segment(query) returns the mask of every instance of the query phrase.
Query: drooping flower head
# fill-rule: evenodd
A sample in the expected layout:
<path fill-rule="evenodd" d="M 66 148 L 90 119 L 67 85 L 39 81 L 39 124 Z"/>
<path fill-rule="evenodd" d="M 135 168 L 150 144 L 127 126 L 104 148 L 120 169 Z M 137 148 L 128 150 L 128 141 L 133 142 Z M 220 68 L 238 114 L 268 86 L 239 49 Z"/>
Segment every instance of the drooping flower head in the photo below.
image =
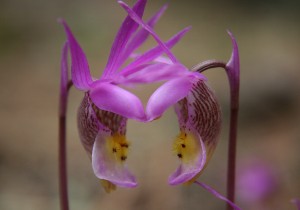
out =
<path fill-rule="evenodd" d="M 126 123 L 128 118 L 140 121 L 149 121 L 139 98 L 130 92 L 118 86 L 123 85 L 142 84 L 166 80 L 180 76 L 193 75 L 185 71 L 185 67 L 179 64 L 169 49 L 174 46 L 190 28 L 186 28 L 175 35 L 166 42 L 145 52 L 137 55 L 133 52 L 140 47 L 145 41 L 151 31 L 141 28 L 138 31 L 139 25 L 128 15 L 123 22 L 113 43 L 108 61 L 100 79 L 95 79 L 91 77 L 87 59 L 82 49 L 64 20 L 59 21 L 63 24 L 67 37 L 67 41 L 63 50 L 62 67 L 62 87 L 66 87 L 67 80 L 67 53 L 69 48 L 71 56 L 71 76 L 73 84 L 77 89 L 86 92 L 78 111 L 78 125 L 80 138 L 85 149 L 91 158 L 94 172 L 97 177 L 101 179 L 104 187 L 107 192 L 114 190 L 116 185 L 122 187 L 135 187 L 137 184 L 135 177 L 130 173 L 125 164 L 128 153 L 128 149 L 130 145 L 125 136 L 126 132 Z M 146 0 L 138 0 L 131 10 L 141 19 L 146 5 Z M 146 24 L 151 30 L 166 8 L 164 5 Z M 164 52 L 168 55 L 168 60 L 172 61 L 172 65 L 159 56 Z M 133 61 L 123 68 L 123 65 L 129 57 L 134 57 Z"/>
<path fill-rule="evenodd" d="M 174 68 L 174 71 L 185 71 L 186 73 L 170 79 L 160 87 L 151 95 L 146 108 L 147 117 L 149 121 L 159 118 L 167 108 L 174 105 L 179 122 L 180 133 L 175 140 L 173 150 L 180 160 L 180 164 L 176 171 L 169 177 L 169 184 L 174 185 L 185 183 L 192 183 L 199 176 L 206 165 L 216 147 L 218 136 L 221 126 L 221 114 L 219 105 L 214 94 L 206 84 L 206 78 L 197 72 L 193 72 L 184 66 L 182 70 Z M 127 11 L 129 16 L 152 35 L 166 54 L 170 53 L 167 46 L 163 43 L 150 26 L 141 19 L 136 12 L 123 2 L 119 0 L 119 4 Z M 239 61 L 237 44 L 232 34 L 229 32 L 233 45 L 233 52 L 231 58 L 226 66 L 226 68 L 232 76 L 229 82 L 234 85 L 239 74 Z M 171 66 L 179 65 L 179 61 L 167 59 Z M 173 56 L 169 56 L 171 59 Z"/>

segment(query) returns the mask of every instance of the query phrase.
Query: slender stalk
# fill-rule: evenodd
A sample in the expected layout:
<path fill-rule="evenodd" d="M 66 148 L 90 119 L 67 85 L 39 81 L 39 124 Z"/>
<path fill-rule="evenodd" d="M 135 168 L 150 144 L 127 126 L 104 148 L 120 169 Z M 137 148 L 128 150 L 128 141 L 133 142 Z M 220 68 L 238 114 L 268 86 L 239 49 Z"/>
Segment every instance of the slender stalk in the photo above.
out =
<path fill-rule="evenodd" d="M 227 179 L 227 196 L 228 200 L 234 203 L 235 201 L 235 185 L 236 163 L 236 153 L 237 131 L 238 114 L 239 102 L 239 83 L 229 70 L 224 62 L 215 60 L 210 60 L 199 64 L 193 67 L 192 70 L 197 71 L 201 73 L 208 69 L 220 67 L 226 70 L 230 85 L 230 105 L 231 107 L 230 112 L 230 116 L 229 139 L 228 148 Z M 227 202 L 227 210 L 231 210 L 234 208 Z"/>
<path fill-rule="evenodd" d="M 59 145 L 58 143 L 59 149 L 58 156 L 59 162 L 59 184 L 60 200 L 60 204 L 61 210 L 68 210 L 69 208 L 68 197 L 68 193 L 67 172 L 67 160 L 66 139 L 66 119 L 67 105 L 68 93 L 73 84 L 72 81 L 68 81 L 68 83 L 64 84 L 62 84 L 59 106 Z"/>
<path fill-rule="evenodd" d="M 59 110 L 59 139 L 58 146 L 59 176 L 59 186 L 60 208 L 62 210 L 69 210 L 68 194 L 67 171 L 67 161 L 66 138 L 66 119 L 67 109 L 68 93 L 73 83 L 68 78 L 68 65 L 67 61 L 68 57 L 68 43 L 66 42 L 63 47 L 62 53 L 61 66 L 61 76 L 60 87 Z"/>
<path fill-rule="evenodd" d="M 61 114 L 60 113 L 59 120 L 59 184 L 60 200 L 60 204 L 61 210 L 69 210 L 68 197 L 67 178 L 67 163 L 66 165 L 67 160 L 66 155 L 67 157 L 66 150 L 66 116 Z"/>
<path fill-rule="evenodd" d="M 227 169 L 228 167 L 227 174 L 227 197 L 230 201 L 235 202 L 235 185 L 236 165 L 236 148 L 237 130 L 238 110 L 237 108 L 231 108 L 230 113 L 230 128 L 229 135 L 228 154 L 228 158 Z M 227 204 L 227 210 L 233 210 L 232 206 L 231 206 Z"/>
<path fill-rule="evenodd" d="M 236 164 L 236 155 L 237 133 L 238 116 L 239 104 L 239 90 L 240 82 L 239 61 L 238 50 L 236 42 L 232 34 L 228 32 L 232 39 L 234 49 L 230 61 L 226 65 L 226 72 L 228 77 L 230 88 L 230 121 L 229 134 L 228 157 L 227 183 L 227 198 L 233 202 L 235 202 L 235 186 Z M 233 208 L 229 205 L 227 205 L 227 210 L 232 210 Z"/>
<path fill-rule="evenodd" d="M 196 65 L 191 68 L 192 71 L 197 71 L 201 73 L 208 69 L 222 67 L 220 68 L 226 69 L 226 64 L 224 62 L 216 60 L 207 60 L 209 61 L 205 61 Z"/>

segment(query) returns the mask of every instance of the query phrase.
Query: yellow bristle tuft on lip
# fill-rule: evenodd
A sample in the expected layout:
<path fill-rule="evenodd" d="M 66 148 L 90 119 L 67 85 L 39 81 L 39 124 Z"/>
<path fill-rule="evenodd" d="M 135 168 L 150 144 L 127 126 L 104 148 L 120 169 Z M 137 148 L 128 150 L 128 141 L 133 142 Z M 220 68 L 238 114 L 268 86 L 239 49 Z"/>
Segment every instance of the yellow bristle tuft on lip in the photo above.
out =
<path fill-rule="evenodd" d="M 173 150 L 176 155 L 185 163 L 191 162 L 195 160 L 197 158 L 196 157 L 200 151 L 200 147 L 199 143 L 193 134 L 189 132 L 181 132 L 177 137 L 174 142 L 173 146 Z"/>
<path fill-rule="evenodd" d="M 115 157 L 118 162 L 123 162 L 127 159 L 129 146 L 129 142 L 127 140 L 125 136 L 118 133 L 108 137 L 106 140 L 107 144 L 107 149 L 111 155 Z"/>

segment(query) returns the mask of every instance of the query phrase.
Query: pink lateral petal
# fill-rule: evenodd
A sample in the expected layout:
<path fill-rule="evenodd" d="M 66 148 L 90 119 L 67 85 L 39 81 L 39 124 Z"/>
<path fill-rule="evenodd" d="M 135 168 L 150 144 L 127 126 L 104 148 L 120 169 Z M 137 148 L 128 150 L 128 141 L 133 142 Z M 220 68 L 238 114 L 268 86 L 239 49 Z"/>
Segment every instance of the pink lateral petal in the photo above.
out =
<path fill-rule="evenodd" d="M 157 82 L 161 81 L 168 80 L 188 75 L 190 72 L 183 65 L 179 64 L 173 64 L 157 63 L 155 64 L 150 65 L 143 67 L 145 68 L 140 69 L 134 73 L 129 75 L 130 76 L 126 77 L 126 82 L 129 83 L 142 83 L 140 84 Z"/>
<path fill-rule="evenodd" d="M 145 120 L 145 114 L 143 106 L 139 98 L 133 94 L 126 90 L 115 85 L 108 83 L 99 83 L 90 90 L 90 96 L 92 100 L 98 108 L 104 110 L 112 112 L 118 114 L 127 118 L 143 121 Z"/>
<path fill-rule="evenodd" d="M 206 163 L 206 157 L 207 157 L 205 145 L 199 134 L 197 135 L 200 143 L 201 149 L 197 157 L 197 160 L 188 164 L 181 163 L 180 165 L 174 173 L 170 175 L 169 179 L 168 181 L 170 185 L 175 185 L 182 184 L 189 181 L 194 178 L 197 174 L 199 174 L 204 167 Z"/>
<path fill-rule="evenodd" d="M 174 63 L 176 63 L 178 62 L 176 58 L 172 53 L 170 50 L 156 34 L 149 25 L 148 25 L 132 10 L 128 5 L 121 1 L 118 1 L 119 4 L 126 10 L 128 14 L 133 20 L 150 33 L 157 42 Z"/>
<path fill-rule="evenodd" d="M 124 164 L 125 163 L 119 163 L 111 153 L 107 149 L 106 143 L 107 139 L 106 138 L 109 134 L 100 131 L 97 136 L 93 147 L 92 158 L 92 164 L 93 170 L 96 176 L 100 179 L 108 180 L 109 181 L 118 186 L 123 187 L 132 188 L 137 186 L 137 183 L 135 178 L 130 172 Z"/>
<path fill-rule="evenodd" d="M 185 76 L 183 77 L 174 79 L 167 82 L 161 86 L 153 93 L 149 99 L 146 109 L 146 112 L 148 120 L 149 121 L 153 120 L 161 116 L 164 112 L 168 108 L 174 104 L 176 103 L 187 95 L 192 87 L 193 82 L 195 77 L 191 76 Z"/>
<path fill-rule="evenodd" d="M 209 186 L 203 183 L 196 181 L 194 183 L 200 186 L 212 194 L 217 198 L 226 202 L 233 208 L 236 210 L 241 210 L 238 206 L 229 200 L 218 192 Z"/>
<path fill-rule="evenodd" d="M 87 59 L 83 51 L 75 38 L 72 33 L 66 22 L 63 20 L 59 20 L 60 22 L 64 27 L 67 37 L 69 44 L 72 62 L 71 63 L 71 74 L 72 80 L 74 85 L 77 89 L 85 91 L 89 90 L 90 86 L 91 85 L 93 81 L 91 76 Z"/>
<path fill-rule="evenodd" d="M 133 33 L 137 30 L 138 26 L 138 24 L 133 21 L 130 16 L 127 16 L 123 22 L 119 30 L 113 43 L 105 70 L 103 74 L 103 76 L 110 75 L 117 71 L 117 69 L 121 66 L 124 61 L 120 55 L 121 55 L 124 50 L 127 43 Z M 138 17 L 142 17 L 143 15 L 147 0 L 138 0 L 134 6 L 133 5 L 133 10 Z"/>
<path fill-rule="evenodd" d="M 147 51 L 141 55 L 137 56 L 137 57 L 134 61 L 124 68 L 121 72 L 122 75 L 126 76 L 135 72 L 135 67 L 142 64 L 143 63 L 150 62 L 157 58 L 164 52 L 160 45 Z M 188 27 L 179 32 L 170 39 L 165 43 L 168 48 L 172 48 L 176 43 L 180 41 L 183 36 L 192 28 L 190 27 Z M 167 62 L 172 64 L 173 62 L 169 60 L 169 62 Z"/>
<path fill-rule="evenodd" d="M 145 42 L 149 35 L 149 32 L 146 30 L 142 28 L 142 29 L 138 31 L 138 32 L 131 40 L 128 44 L 125 51 L 123 51 L 122 56 L 122 61 L 125 61 L 132 53 L 135 50 Z M 148 21 L 148 24 L 152 29 L 156 23 L 160 18 L 167 8 L 167 5 L 164 5 L 158 12 L 154 14 L 152 18 Z"/>
<path fill-rule="evenodd" d="M 167 57 L 163 56 L 160 56 L 155 59 L 153 60 L 156 62 L 170 64 L 172 64 L 171 60 Z"/>

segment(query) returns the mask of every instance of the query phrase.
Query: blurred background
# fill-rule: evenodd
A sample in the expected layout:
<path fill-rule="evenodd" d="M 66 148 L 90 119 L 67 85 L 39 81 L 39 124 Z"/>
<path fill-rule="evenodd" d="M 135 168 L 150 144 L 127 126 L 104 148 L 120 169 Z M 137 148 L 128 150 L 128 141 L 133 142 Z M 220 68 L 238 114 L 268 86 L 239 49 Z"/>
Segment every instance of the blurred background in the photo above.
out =
<path fill-rule="evenodd" d="M 256 210 L 269 210 L 297 209 L 290 202 L 291 198 L 300 197 L 300 128 L 300 96 L 300 41 L 300 2 L 296 0 L 262 0 L 243 1 L 231 0 L 193 1 L 171 0 L 167 1 L 149 0 L 146 9 L 145 18 L 149 17 L 168 1 L 169 8 L 155 29 L 164 41 L 186 26 L 193 25 L 192 29 L 173 51 L 180 61 L 189 67 L 208 59 L 228 60 L 231 52 L 231 43 L 225 29 L 230 29 L 235 35 L 239 45 L 241 62 L 241 87 L 237 163 L 238 161 L 237 202 L 243 209 Z M 65 18 L 88 57 L 93 76 L 99 77 L 106 63 L 114 37 L 126 14 L 116 1 L 108 0 L 63 0 L 42 1 L 38 0 L 0 0 L 0 178 L 0 210 L 48 210 L 59 209 L 57 168 L 58 128 L 58 104 L 60 73 L 60 56 L 65 37 L 63 29 L 55 20 L 59 17 Z M 128 138 L 131 142 L 131 151 L 127 163 L 138 179 L 139 187 L 135 189 L 120 189 L 110 194 L 104 193 L 97 178 L 93 174 L 90 162 L 80 143 L 77 130 L 76 113 L 83 93 L 71 88 L 68 110 L 68 164 L 70 205 L 73 210 L 85 209 L 90 210 L 169 210 L 224 209 L 225 203 L 217 199 L 197 185 L 172 187 L 167 184 L 168 175 L 175 170 L 179 160 L 172 154 L 172 142 L 178 132 L 177 118 L 171 108 L 160 120 L 145 124 L 129 120 L 128 127 Z M 215 91 L 222 106 L 224 123 L 218 146 L 210 163 L 199 180 L 213 187 L 225 195 L 229 104 L 228 95 L 228 83 L 225 73 L 219 68 L 204 73 L 208 76 L 210 85 Z M 135 90 L 145 103 L 157 84 Z M 147 46 L 151 46 L 155 43 L 151 38 Z M 133 5 L 134 0 L 127 0 L 128 4 Z M 260 182 L 258 191 L 254 186 Z"/>

